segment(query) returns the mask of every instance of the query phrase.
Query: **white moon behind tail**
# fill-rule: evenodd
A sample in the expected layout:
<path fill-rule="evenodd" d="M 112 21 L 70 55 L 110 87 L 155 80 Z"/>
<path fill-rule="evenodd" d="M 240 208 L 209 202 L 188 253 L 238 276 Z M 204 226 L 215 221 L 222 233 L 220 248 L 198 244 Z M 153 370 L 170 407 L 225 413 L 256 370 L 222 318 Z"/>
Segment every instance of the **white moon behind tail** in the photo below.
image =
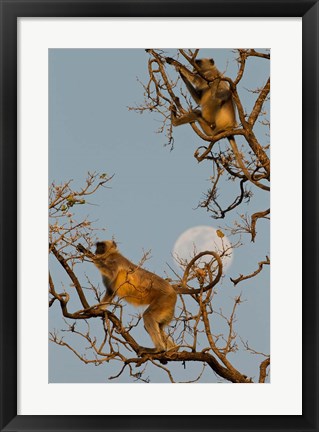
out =
<path fill-rule="evenodd" d="M 231 264 L 233 259 L 233 250 L 230 242 L 226 236 L 218 230 L 209 226 L 196 226 L 184 231 L 178 238 L 173 247 L 173 254 L 174 258 L 190 261 L 198 253 L 205 251 L 214 251 L 221 254 L 226 251 L 224 256 L 222 258 L 224 273 Z M 201 262 L 208 262 L 213 258 L 209 255 L 200 258 Z M 217 234 L 217 230 L 219 233 L 222 237 Z"/>

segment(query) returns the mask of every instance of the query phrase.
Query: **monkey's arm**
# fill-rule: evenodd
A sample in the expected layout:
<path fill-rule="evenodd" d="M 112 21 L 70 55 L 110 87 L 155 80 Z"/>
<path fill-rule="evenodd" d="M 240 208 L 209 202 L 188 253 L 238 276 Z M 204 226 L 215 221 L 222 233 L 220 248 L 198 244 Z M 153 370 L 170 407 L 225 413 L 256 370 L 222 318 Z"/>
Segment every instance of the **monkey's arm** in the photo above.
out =
<path fill-rule="evenodd" d="M 103 260 L 98 258 L 94 258 L 93 260 L 93 264 L 99 269 L 103 277 L 103 280 L 104 284 L 107 280 L 108 281 L 108 285 L 112 283 L 115 279 L 118 273 L 118 266 L 116 260 L 111 259 Z"/>
<path fill-rule="evenodd" d="M 99 261 L 101 265 L 102 264 L 100 260 L 96 258 L 96 255 L 95 255 L 81 244 L 79 243 L 76 248 L 80 252 L 92 260 L 92 261 L 96 266 L 96 262 Z M 110 289 L 108 284 L 107 279 L 103 274 L 102 276 L 103 284 L 104 284 L 106 288 L 106 292 L 104 296 L 101 301 L 101 303 L 108 303 L 111 299 L 113 295 L 113 293 Z M 95 313 L 93 312 L 98 313 L 105 310 L 106 309 L 106 305 L 104 305 L 98 304 L 84 310 L 83 313 L 91 312 L 92 314 Z"/>
<path fill-rule="evenodd" d="M 221 103 L 225 103 L 226 102 L 230 99 L 232 95 L 230 89 L 220 89 L 215 93 L 215 97 L 221 101 Z"/>
<path fill-rule="evenodd" d="M 187 88 L 194 100 L 198 105 L 200 104 L 202 92 L 196 89 L 187 78 L 182 71 L 179 71 L 182 79 L 184 82 Z M 195 80 L 194 78 L 193 83 Z"/>
<path fill-rule="evenodd" d="M 166 58 L 167 63 L 172 64 L 179 73 L 187 88 L 193 98 L 197 104 L 200 104 L 201 96 L 201 92 L 195 88 L 201 87 L 207 85 L 207 82 L 199 75 L 190 71 L 183 65 L 177 61 L 167 56 Z"/>
<path fill-rule="evenodd" d="M 81 244 L 79 243 L 76 247 L 77 250 L 86 256 L 92 259 L 96 258 L 95 257 L 95 255 L 87 249 Z"/>
<path fill-rule="evenodd" d="M 87 249 L 81 244 L 77 244 L 77 250 L 84 254 L 86 256 L 91 259 L 94 264 L 101 272 L 103 274 L 107 277 L 113 280 L 112 276 L 116 275 L 117 271 L 117 268 L 116 261 L 111 258 L 110 258 L 106 261 L 101 259 Z"/>
<path fill-rule="evenodd" d="M 110 287 L 110 283 L 108 278 L 103 275 L 102 276 L 102 280 L 104 285 L 106 289 L 105 295 L 104 295 L 102 299 L 102 303 L 106 303 L 110 301 L 112 298 L 114 294 Z"/>
<path fill-rule="evenodd" d="M 116 277 L 117 271 L 115 264 L 113 260 L 108 260 L 107 264 L 102 260 L 98 258 L 81 244 L 77 244 L 77 249 L 86 256 L 90 258 L 97 268 L 101 271 L 103 283 L 106 288 L 106 292 L 101 302 L 106 302 L 111 299 L 113 293 L 110 289 L 110 284 L 112 280 Z"/>

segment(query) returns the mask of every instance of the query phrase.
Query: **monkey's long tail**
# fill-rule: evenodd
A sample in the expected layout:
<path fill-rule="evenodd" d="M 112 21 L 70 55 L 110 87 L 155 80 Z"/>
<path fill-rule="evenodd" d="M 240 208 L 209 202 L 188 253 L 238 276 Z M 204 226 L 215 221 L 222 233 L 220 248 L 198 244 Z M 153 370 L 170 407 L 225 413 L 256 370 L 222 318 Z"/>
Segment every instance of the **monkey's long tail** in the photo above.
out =
<path fill-rule="evenodd" d="M 250 181 L 258 187 L 264 190 L 265 190 L 269 191 L 270 189 L 268 186 L 264 185 L 256 180 L 253 179 L 249 171 L 244 163 L 241 155 L 238 149 L 237 144 L 233 135 L 232 135 L 228 137 L 228 138 L 230 145 L 235 156 L 239 166 L 249 181 Z"/>

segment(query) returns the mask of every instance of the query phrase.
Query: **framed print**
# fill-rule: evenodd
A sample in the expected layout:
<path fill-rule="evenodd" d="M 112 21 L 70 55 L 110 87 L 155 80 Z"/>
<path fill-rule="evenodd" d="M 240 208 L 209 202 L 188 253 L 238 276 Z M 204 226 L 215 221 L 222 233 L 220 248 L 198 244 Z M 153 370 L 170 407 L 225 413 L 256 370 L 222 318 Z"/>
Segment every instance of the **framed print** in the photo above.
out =
<path fill-rule="evenodd" d="M 46 1 L 1 1 L 1 157 L 2 165 L 1 308 L 1 430 L 225 430 L 317 430 L 317 330 L 317 244 L 318 2 L 168 2 Z M 46 288 L 49 284 L 49 308 Z"/>

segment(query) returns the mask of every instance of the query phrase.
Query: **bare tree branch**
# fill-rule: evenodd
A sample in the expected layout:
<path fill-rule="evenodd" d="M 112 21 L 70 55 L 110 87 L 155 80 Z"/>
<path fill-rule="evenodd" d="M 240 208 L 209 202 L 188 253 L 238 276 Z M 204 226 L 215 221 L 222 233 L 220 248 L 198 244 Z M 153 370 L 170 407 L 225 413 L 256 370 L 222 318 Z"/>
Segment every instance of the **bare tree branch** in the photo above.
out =
<path fill-rule="evenodd" d="M 267 368 L 269 367 L 270 363 L 270 358 L 266 358 L 260 365 L 260 370 L 259 383 L 265 383 L 265 380 L 267 376 Z"/>
<path fill-rule="evenodd" d="M 258 263 L 258 269 L 252 273 L 248 275 L 245 276 L 241 275 L 236 279 L 234 279 L 230 278 L 234 285 L 235 286 L 242 281 L 247 279 L 252 278 L 259 274 L 263 268 L 264 265 L 270 265 L 270 260 L 268 256 L 266 256 L 266 260 Z"/>

